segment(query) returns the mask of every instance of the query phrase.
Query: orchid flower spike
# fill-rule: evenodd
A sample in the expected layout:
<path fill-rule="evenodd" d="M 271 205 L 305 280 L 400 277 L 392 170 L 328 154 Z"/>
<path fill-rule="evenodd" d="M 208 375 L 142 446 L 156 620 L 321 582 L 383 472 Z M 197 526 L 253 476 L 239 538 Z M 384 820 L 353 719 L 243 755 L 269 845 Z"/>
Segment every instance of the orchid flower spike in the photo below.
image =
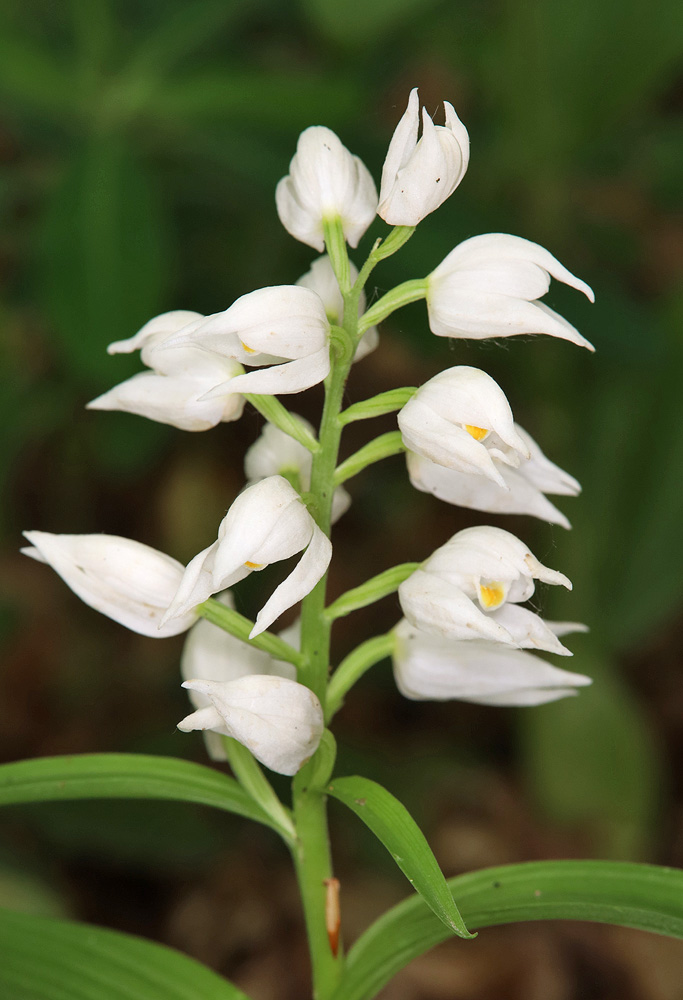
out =
<path fill-rule="evenodd" d="M 298 564 L 286 579 L 276 589 L 257 616 L 250 638 L 260 634 L 287 609 L 307 595 L 326 572 L 332 550 L 330 541 L 317 525 L 296 491 L 283 477 L 276 475 L 260 481 L 244 490 L 233 503 L 220 525 L 217 541 L 194 557 L 189 564 L 164 618 L 164 622 L 183 616 L 210 596 L 231 586 L 254 571 L 305 550 Z"/>
<path fill-rule="evenodd" d="M 499 464 L 516 466 L 530 455 L 528 447 L 516 430 L 511 409 L 504 393 L 493 379 L 481 370 L 465 366 L 457 366 L 442 372 L 422 385 L 398 414 L 398 423 L 404 443 L 409 450 L 445 468 L 486 477 L 505 491 L 506 486 Z"/>
<path fill-rule="evenodd" d="M 197 620 L 196 612 L 189 610 L 162 625 L 162 617 L 183 577 L 184 567 L 173 558 L 143 544 L 126 538 L 102 534 L 84 535 L 64 535 L 35 531 L 23 532 L 32 546 L 20 550 L 25 554 L 52 567 L 72 591 L 91 607 L 135 632 L 155 638 L 172 636 L 188 630 Z"/>
<path fill-rule="evenodd" d="M 382 173 L 378 215 L 392 226 L 416 226 L 424 217 L 437 209 L 455 190 L 463 178 L 469 162 L 469 135 L 450 103 L 444 102 L 445 126 L 436 126 L 423 106 L 422 113 L 422 135 L 418 140 L 419 124 L 419 106 L 418 91 L 415 87 L 410 94 L 407 108 L 396 129 L 389 146 Z"/>
<path fill-rule="evenodd" d="M 87 404 L 87 409 L 129 412 L 188 431 L 203 431 L 220 423 L 240 419 L 244 404 L 243 396 L 229 387 L 229 380 L 244 371 L 239 363 L 205 351 L 192 345 L 191 332 L 203 323 L 204 317 L 194 312 L 178 310 L 160 315 L 151 320 L 132 338 L 110 344 L 107 351 L 111 354 L 141 351 L 141 360 L 152 370 L 135 375 Z M 159 349 L 166 339 L 181 332 L 189 338 L 185 348 L 172 354 Z M 205 395 L 220 384 L 223 391 L 209 399 Z"/>
<path fill-rule="evenodd" d="M 271 675 L 296 680 L 296 668 L 290 663 L 275 659 L 267 653 L 238 639 L 205 619 L 200 618 L 187 634 L 181 658 L 181 674 L 184 680 L 205 680 L 217 682 L 230 682 L 245 676 L 256 675 Z M 204 736 L 208 754 L 214 760 L 226 760 L 227 756 L 222 740 L 216 732 L 207 729 Z M 208 695 L 189 688 L 189 698 L 196 710 L 212 706 Z M 297 648 L 299 644 L 299 623 L 281 633 L 281 637 Z M 217 596 L 217 601 L 234 610 L 234 603 L 229 590 Z"/>
<path fill-rule="evenodd" d="M 522 706 L 542 704 L 577 694 L 576 688 L 591 684 L 591 678 L 557 668 L 529 653 L 499 643 L 484 641 L 460 642 L 423 632 L 403 619 L 394 631 L 393 669 L 397 687 L 404 696 L 413 700 L 458 700 L 496 706 Z M 564 630 L 584 630 L 584 626 L 576 625 Z M 556 623 L 548 623 L 552 630 Z"/>
<path fill-rule="evenodd" d="M 225 311 L 208 316 L 201 323 L 170 338 L 159 349 L 170 355 L 192 344 L 216 355 L 263 370 L 240 374 L 206 393 L 205 399 L 210 400 L 228 391 L 269 395 L 302 391 L 323 380 L 330 370 L 329 341 L 330 327 L 321 298 L 309 289 L 294 285 L 263 287 L 240 297 Z"/>
<path fill-rule="evenodd" d="M 451 504 L 486 512 L 530 515 L 568 529 L 572 526 L 563 513 L 548 500 L 545 494 L 578 495 L 581 488 L 579 483 L 547 458 L 538 445 L 524 429 L 515 424 L 515 431 L 528 448 L 529 458 L 521 460 L 518 467 L 511 467 L 514 456 L 508 455 L 508 464 L 503 464 L 504 460 L 492 455 L 493 464 L 504 483 L 500 484 L 479 474 L 441 465 L 414 451 L 408 451 L 406 455 L 407 467 L 411 483 L 416 488 Z"/>
<path fill-rule="evenodd" d="M 341 326 L 343 322 L 343 297 L 329 257 L 325 254 L 313 261 L 310 270 L 297 280 L 296 284 L 314 291 L 323 301 L 329 324 Z M 379 334 L 376 326 L 372 326 L 365 332 L 357 346 L 354 356 L 354 362 L 358 361 L 377 348 L 379 340 Z M 365 312 L 366 300 L 365 292 L 361 290 L 359 298 L 358 311 L 359 317 Z M 358 277 L 358 269 L 349 261 L 350 279 L 352 286 Z"/>
<path fill-rule="evenodd" d="M 571 655 L 541 618 L 529 610 L 517 605 L 533 596 L 535 578 L 551 584 L 562 584 L 571 590 L 571 583 L 563 574 L 543 566 L 531 553 L 523 542 L 507 531 L 489 526 L 477 526 L 459 532 L 428 559 L 400 585 L 398 592 L 404 615 L 412 625 L 430 633 L 460 640 L 486 639 L 524 648 L 534 648 L 565 655 Z"/>
<path fill-rule="evenodd" d="M 297 151 L 291 161 L 289 174 L 280 180 L 276 189 L 276 205 L 279 218 L 286 230 L 295 238 L 321 252 L 325 249 L 323 222 L 339 219 L 346 240 L 354 249 L 375 217 L 378 200 L 375 184 L 369 171 L 358 157 L 351 154 L 332 130 L 321 126 L 312 126 L 302 132 L 297 143 Z"/>
<path fill-rule="evenodd" d="M 269 477 L 278 475 L 286 479 L 301 493 L 308 492 L 310 488 L 312 465 L 312 455 L 310 451 L 283 431 L 272 424 L 266 422 L 259 437 L 248 450 L 245 456 L 245 472 L 249 485 Z M 348 509 L 351 502 L 351 495 L 341 486 L 334 491 L 332 503 L 331 520 L 334 524 Z M 305 418 L 293 414 L 305 428 L 314 434 L 314 428 Z"/>
<path fill-rule="evenodd" d="M 471 238 L 458 245 L 428 277 L 426 296 L 430 329 L 438 336 L 479 339 L 525 334 L 543 333 L 573 342 L 590 350 L 595 349 L 573 326 L 543 303 L 536 301 L 549 290 L 550 276 L 584 293 L 591 302 L 595 300 L 591 288 L 561 265 L 549 252 L 539 245 L 521 238 L 504 234 L 487 234 Z"/>
<path fill-rule="evenodd" d="M 256 759 L 275 772 L 290 776 L 295 774 L 317 749 L 324 729 L 323 713 L 319 700 L 310 689 L 290 679 L 271 675 L 250 674 L 231 681 L 220 682 L 197 679 L 185 680 L 183 687 L 208 699 L 209 705 L 189 715 L 178 724 L 180 731 L 207 730 L 236 739 L 250 750 Z"/>

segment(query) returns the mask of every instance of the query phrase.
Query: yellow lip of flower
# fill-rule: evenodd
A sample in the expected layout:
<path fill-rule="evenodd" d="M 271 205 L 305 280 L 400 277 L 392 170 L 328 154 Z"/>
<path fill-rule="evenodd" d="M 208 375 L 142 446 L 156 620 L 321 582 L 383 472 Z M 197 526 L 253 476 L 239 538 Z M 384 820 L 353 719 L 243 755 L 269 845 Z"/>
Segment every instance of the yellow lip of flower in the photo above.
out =
<path fill-rule="evenodd" d="M 242 347 L 247 354 L 254 354 L 258 352 L 256 350 L 251 348 L 241 340 L 240 339 L 240 343 Z"/>
<path fill-rule="evenodd" d="M 479 583 L 479 598 L 481 606 L 486 610 L 495 610 L 504 603 L 506 595 L 506 589 L 504 583 L 497 581 L 488 581 Z"/>
<path fill-rule="evenodd" d="M 249 561 L 246 561 L 244 564 L 247 568 L 252 569 L 257 569 L 261 568 L 265 564 L 261 564 Z"/>
<path fill-rule="evenodd" d="M 490 432 L 490 430 L 486 428 L 482 428 L 474 425 L 464 424 L 465 429 L 475 440 L 480 441 L 484 440 Z"/>

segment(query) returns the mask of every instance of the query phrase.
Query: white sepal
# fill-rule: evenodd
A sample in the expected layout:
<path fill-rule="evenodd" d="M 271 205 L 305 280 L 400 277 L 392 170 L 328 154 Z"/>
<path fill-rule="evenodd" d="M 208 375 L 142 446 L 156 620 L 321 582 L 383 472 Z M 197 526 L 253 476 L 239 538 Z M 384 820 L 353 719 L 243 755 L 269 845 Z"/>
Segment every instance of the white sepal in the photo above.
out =
<path fill-rule="evenodd" d="M 295 238 L 321 252 L 324 248 L 323 221 L 340 218 L 345 239 L 354 248 L 375 217 L 378 200 L 376 188 L 371 175 L 361 160 L 346 149 L 333 131 L 321 126 L 312 126 L 301 132 L 297 145 L 297 151 L 290 163 L 289 174 L 280 180 L 276 189 L 276 206 L 280 220 L 287 231 Z"/>
<path fill-rule="evenodd" d="M 576 688 L 590 684 L 590 678 L 554 667 L 529 653 L 497 643 L 484 641 L 460 642 L 429 635 L 414 627 L 404 619 L 395 630 L 396 643 L 393 655 L 394 674 L 398 688 L 405 697 L 415 700 L 459 700 L 490 705 L 538 705 L 576 694 Z"/>
<path fill-rule="evenodd" d="M 428 277 L 427 302 L 430 329 L 439 336 L 480 339 L 520 334 L 543 333 L 570 341 L 593 350 L 592 346 L 574 327 L 544 304 L 536 301 L 548 291 L 551 276 L 581 291 L 593 302 L 594 296 L 589 286 L 569 272 L 544 248 L 530 241 L 507 234 L 486 234 L 469 239 L 457 246 Z"/>
<path fill-rule="evenodd" d="M 418 140 L 419 124 L 419 105 L 418 92 L 416 87 L 411 91 L 407 108 L 396 129 L 389 146 L 382 173 L 378 215 L 392 226 L 416 226 L 424 217 L 437 209 L 453 192 L 462 180 L 469 162 L 469 137 L 466 129 L 456 114 L 451 104 L 444 102 L 445 126 L 435 126 L 425 108 L 422 109 L 422 135 Z"/>
<path fill-rule="evenodd" d="M 517 465 L 530 454 L 527 445 L 516 431 L 511 410 L 504 393 L 493 379 L 481 370 L 466 366 L 458 366 L 442 372 L 422 385 L 398 414 L 398 423 L 404 443 L 408 449 L 446 468 L 483 475 L 505 490 L 505 482 L 498 463 Z"/>
<path fill-rule="evenodd" d="M 162 626 L 162 617 L 183 576 L 183 566 L 173 558 L 143 544 L 123 537 L 100 534 L 86 535 L 64 535 L 35 531 L 23 532 L 32 547 L 21 550 L 26 554 L 51 566 L 71 589 L 88 605 L 135 632 L 157 638 L 172 636 L 185 631 L 196 622 L 197 615 L 190 609 Z"/>
<path fill-rule="evenodd" d="M 204 708 L 182 720 L 178 725 L 179 730 L 186 731 L 211 729 L 240 741 L 261 763 L 275 772 L 292 776 L 312 756 L 319 744 L 324 727 L 322 708 L 314 693 L 297 682 L 283 677 L 256 675 L 247 675 L 232 681 L 222 682 L 194 679 L 183 682 L 183 687 L 208 697 L 212 709 Z"/>
<path fill-rule="evenodd" d="M 177 592 L 166 613 L 165 621 L 185 613 L 205 600 L 212 594 L 231 586 L 255 570 L 259 570 L 274 562 L 284 560 L 306 548 L 304 555 L 289 577 L 278 587 L 259 615 L 252 636 L 259 634 L 286 609 L 304 597 L 325 573 L 331 557 L 331 544 L 315 523 L 295 489 L 281 476 L 271 476 L 245 489 L 235 500 L 220 525 L 217 541 L 197 555 L 188 565 Z"/>

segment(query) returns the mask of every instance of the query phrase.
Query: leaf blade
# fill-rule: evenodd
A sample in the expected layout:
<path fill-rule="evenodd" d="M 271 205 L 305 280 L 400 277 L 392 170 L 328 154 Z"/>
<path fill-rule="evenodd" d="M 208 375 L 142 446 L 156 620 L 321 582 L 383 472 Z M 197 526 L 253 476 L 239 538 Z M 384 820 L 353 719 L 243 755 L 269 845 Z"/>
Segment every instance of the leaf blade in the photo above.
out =
<path fill-rule="evenodd" d="M 384 845 L 413 886 L 448 932 L 466 938 L 471 937 L 458 910 L 443 874 L 422 832 L 403 805 L 382 786 L 369 779 L 355 776 L 335 779 L 327 788 L 327 793 L 342 802 L 358 816 Z"/>
<path fill-rule="evenodd" d="M 136 754 L 103 753 L 39 758 L 0 765 L 0 806 L 30 802 L 96 798 L 143 798 L 190 802 L 220 809 L 263 823 L 280 832 L 280 828 L 250 797 L 234 779 L 202 765 L 174 758 Z"/>
<path fill-rule="evenodd" d="M 645 930 L 683 939 L 683 871 L 654 866 L 621 862 L 575 861 L 520 863 L 482 870 L 447 880 L 449 888 L 456 895 L 464 918 L 472 929 L 525 920 L 560 919 L 586 920 Z M 344 976 L 333 1000 L 370 1000 L 396 973 L 413 959 L 448 937 L 448 932 L 419 896 L 413 896 L 394 907 L 375 922 L 350 949 Z"/>
<path fill-rule="evenodd" d="M 247 1000 L 246 995 L 200 963 L 164 946 L 122 933 L 72 922 L 33 916 L 0 909 L 0 994 L 17 1000 L 129 1000 L 133 996 L 142 1000 Z"/>

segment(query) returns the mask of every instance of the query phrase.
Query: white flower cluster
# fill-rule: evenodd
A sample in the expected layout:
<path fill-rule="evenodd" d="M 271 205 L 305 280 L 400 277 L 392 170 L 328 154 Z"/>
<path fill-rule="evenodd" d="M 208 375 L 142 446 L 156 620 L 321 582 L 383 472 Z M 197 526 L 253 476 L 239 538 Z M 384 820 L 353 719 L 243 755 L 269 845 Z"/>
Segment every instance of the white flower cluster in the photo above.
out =
<path fill-rule="evenodd" d="M 191 629 L 183 659 L 185 683 L 196 709 L 178 728 L 207 730 L 211 754 L 224 755 L 221 737 L 237 738 L 271 769 L 293 775 L 316 749 L 323 730 L 323 711 L 314 693 L 296 681 L 294 668 L 198 619 L 200 604 L 258 570 L 302 552 L 300 560 L 259 611 L 250 638 L 260 635 L 286 610 L 304 598 L 326 574 L 333 547 L 301 498 L 310 488 L 312 452 L 274 424 L 268 424 L 246 458 L 247 485 L 221 521 L 216 540 L 184 566 L 137 541 L 105 535 L 71 536 L 29 531 L 27 554 L 50 565 L 84 602 L 131 629 L 149 636 L 170 636 Z M 399 689 L 410 698 L 459 698 L 491 704 L 534 704 L 570 694 L 588 679 L 553 667 L 525 651 L 533 649 L 568 655 L 558 636 L 579 627 L 546 623 L 521 604 L 533 594 L 535 580 L 570 586 L 565 577 L 541 565 L 519 539 L 497 528 L 481 527 L 459 532 L 399 586 L 399 597 L 406 618 L 395 628 L 395 671 Z M 138 351 L 146 369 L 90 402 L 90 409 L 123 410 L 194 432 L 240 418 L 246 397 L 298 393 L 328 378 L 334 361 L 333 336 L 344 321 L 344 301 L 331 259 L 323 254 L 295 284 L 258 288 L 212 316 L 178 309 L 153 318 L 132 338 L 109 345 L 110 354 Z M 485 372 L 461 365 L 442 372 L 419 388 L 397 416 L 412 484 L 450 503 L 498 513 L 527 513 L 569 528 L 569 523 L 545 494 L 577 494 L 579 483 L 548 460 L 528 433 L 516 424 L 503 390 Z M 276 204 L 281 223 L 297 239 L 322 252 L 333 225 L 354 248 L 377 215 L 394 227 L 413 227 L 442 204 L 463 180 L 469 161 L 469 135 L 450 104 L 445 103 L 445 125 L 435 125 L 413 92 L 388 148 L 379 193 L 367 168 L 329 129 L 317 126 L 302 132 L 287 176 L 277 185 Z M 593 297 L 592 291 L 540 246 L 512 235 L 488 234 L 461 242 L 422 283 L 430 329 L 438 336 L 476 339 L 542 332 L 593 349 L 574 327 L 538 300 L 548 291 L 551 276 Z M 377 329 L 364 327 L 353 348 L 356 361 L 378 346 Z M 348 507 L 350 496 L 339 487 L 333 498 L 332 521 Z M 361 288 L 355 298 L 360 316 L 366 309 Z M 299 424 L 315 445 L 313 430 L 299 417 Z M 350 284 L 358 281 L 358 271 L 349 263 Z"/>

